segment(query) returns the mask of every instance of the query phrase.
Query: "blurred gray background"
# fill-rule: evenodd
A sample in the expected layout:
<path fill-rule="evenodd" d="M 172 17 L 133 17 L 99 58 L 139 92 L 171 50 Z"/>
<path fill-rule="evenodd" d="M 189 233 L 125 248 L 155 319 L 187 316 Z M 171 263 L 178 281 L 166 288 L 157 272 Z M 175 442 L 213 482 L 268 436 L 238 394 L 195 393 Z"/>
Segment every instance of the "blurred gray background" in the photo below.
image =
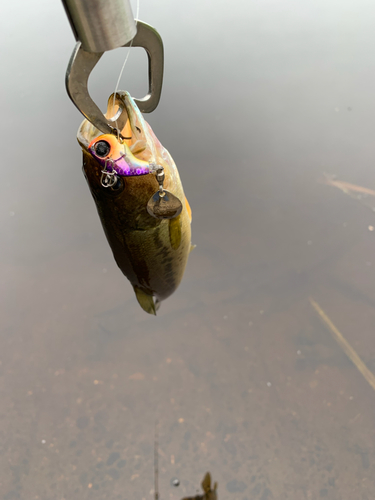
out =
<path fill-rule="evenodd" d="M 374 190 L 375 57 L 374 4 L 366 0 L 228 2 L 195 0 L 186 2 L 140 0 L 140 18 L 160 31 L 165 47 L 164 89 L 158 109 L 146 119 L 176 162 L 193 212 L 193 251 L 180 289 L 162 305 L 158 318 L 147 316 L 136 303 L 133 290 L 114 262 L 81 170 L 81 153 L 75 135 L 82 118 L 65 93 L 64 74 L 75 41 L 59 0 L 3 2 L 1 19 L 2 47 L 1 123 L 2 149 L 1 216 L 0 445 L 0 499 L 15 499 L 152 499 L 153 492 L 154 421 L 159 420 L 160 498 L 175 500 L 194 495 L 208 469 L 219 484 L 219 497 L 233 500 L 370 499 L 374 497 L 375 392 L 341 349 L 309 303 L 312 296 L 372 372 L 375 368 L 374 206 L 372 194 L 359 198 L 323 183 L 325 174 L 336 175 L 339 180 Z M 92 97 L 103 110 L 114 88 L 127 48 L 105 54 L 89 80 Z M 147 85 L 147 61 L 142 49 L 132 49 L 120 87 L 140 98 Z M 178 489 L 169 484 L 173 476 L 181 481 Z"/>

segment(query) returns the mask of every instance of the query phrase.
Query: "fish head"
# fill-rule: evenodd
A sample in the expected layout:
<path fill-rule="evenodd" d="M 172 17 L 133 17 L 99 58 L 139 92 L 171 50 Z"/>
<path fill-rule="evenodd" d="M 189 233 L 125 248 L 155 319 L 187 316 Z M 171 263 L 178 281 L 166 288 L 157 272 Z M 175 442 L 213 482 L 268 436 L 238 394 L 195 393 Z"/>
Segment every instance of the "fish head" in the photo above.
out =
<path fill-rule="evenodd" d="M 111 96 L 108 101 L 106 117 L 119 132 L 119 134 L 102 134 L 90 121 L 84 120 L 78 132 L 78 140 L 82 148 L 99 163 L 102 169 L 110 172 L 115 171 L 118 175 L 126 177 L 133 176 L 141 176 L 154 172 L 160 166 L 164 168 L 165 180 L 164 187 L 167 189 L 179 185 L 180 181 L 177 169 L 169 153 L 161 144 L 139 110 L 136 104 L 128 92 L 123 91 Z"/>

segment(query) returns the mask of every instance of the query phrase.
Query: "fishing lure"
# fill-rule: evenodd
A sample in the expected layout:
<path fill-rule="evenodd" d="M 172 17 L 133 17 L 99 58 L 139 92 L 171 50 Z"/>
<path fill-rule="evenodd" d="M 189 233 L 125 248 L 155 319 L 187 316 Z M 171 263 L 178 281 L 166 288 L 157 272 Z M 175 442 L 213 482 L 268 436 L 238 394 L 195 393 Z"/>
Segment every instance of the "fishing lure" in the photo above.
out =
<path fill-rule="evenodd" d="M 117 115 L 121 114 L 123 126 L 119 134 L 102 134 L 89 120 L 84 120 L 79 129 L 77 137 L 83 151 L 83 171 L 94 199 L 103 228 L 117 264 L 133 286 L 138 303 L 147 313 L 156 314 L 160 302 L 172 294 L 181 282 L 191 248 L 191 209 L 185 196 L 177 168 L 169 152 L 163 147 L 146 121 L 128 92 L 119 92 L 109 98 L 106 118 L 113 114 L 114 102 L 117 108 Z"/>

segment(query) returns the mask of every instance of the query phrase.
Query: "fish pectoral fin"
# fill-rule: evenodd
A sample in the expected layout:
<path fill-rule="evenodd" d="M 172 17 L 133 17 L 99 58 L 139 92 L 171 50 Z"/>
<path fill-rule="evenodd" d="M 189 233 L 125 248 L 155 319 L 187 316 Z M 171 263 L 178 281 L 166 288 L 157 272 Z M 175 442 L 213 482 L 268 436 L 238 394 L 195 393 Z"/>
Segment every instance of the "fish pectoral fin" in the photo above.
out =
<path fill-rule="evenodd" d="M 155 302 L 155 310 L 158 311 L 160 309 L 161 301 L 158 299 L 156 299 Z"/>
<path fill-rule="evenodd" d="M 142 308 L 143 310 L 149 314 L 156 315 L 156 310 L 157 310 L 155 305 L 153 296 L 149 294 L 148 294 L 136 286 L 133 286 L 136 297 L 139 304 Z"/>
<path fill-rule="evenodd" d="M 198 245 L 194 245 L 192 243 L 190 249 L 189 253 L 193 251 L 196 247 Z"/>
<path fill-rule="evenodd" d="M 139 140 L 130 146 L 130 151 L 131 151 L 133 155 L 135 155 L 142 152 L 147 148 L 147 144 L 146 141 L 142 140 Z"/>

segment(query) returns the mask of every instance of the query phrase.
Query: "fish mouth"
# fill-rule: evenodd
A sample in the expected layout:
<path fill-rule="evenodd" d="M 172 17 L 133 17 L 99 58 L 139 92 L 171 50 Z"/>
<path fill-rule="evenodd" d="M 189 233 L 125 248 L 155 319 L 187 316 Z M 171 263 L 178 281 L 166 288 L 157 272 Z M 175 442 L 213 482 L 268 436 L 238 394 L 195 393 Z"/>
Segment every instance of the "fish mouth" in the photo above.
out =
<path fill-rule="evenodd" d="M 118 171 L 119 175 L 127 176 L 142 175 L 149 174 L 155 165 L 156 159 L 156 151 L 154 138 L 147 123 L 135 102 L 127 91 L 122 91 L 114 93 L 108 98 L 107 113 L 107 117 L 114 126 L 115 134 L 123 146 L 123 154 L 116 155 L 116 160 L 114 160 L 119 167 Z"/>
<path fill-rule="evenodd" d="M 128 92 L 124 91 L 119 91 L 109 97 L 105 116 L 109 124 L 113 131 L 113 137 L 130 149 L 132 155 L 139 160 L 154 164 L 156 160 L 157 153 L 154 136 L 150 128 L 144 119 L 136 104 Z M 87 120 L 84 120 L 81 125 L 78 131 L 77 138 L 82 148 L 92 154 L 91 147 L 94 143 L 94 141 L 104 134 Z M 111 157 L 115 161 L 121 160 L 120 155 L 116 155 Z"/>
<path fill-rule="evenodd" d="M 146 127 L 146 123 L 142 115 L 134 101 L 128 92 L 124 91 L 120 91 L 111 95 L 108 100 L 106 117 L 114 129 L 114 133 L 130 147 L 137 143 L 139 141 L 143 141 L 148 145 L 148 138 L 145 131 Z"/>
<path fill-rule="evenodd" d="M 117 92 L 116 94 L 112 94 L 108 100 L 106 118 L 113 129 L 113 133 L 104 134 L 88 122 L 83 122 L 78 134 L 78 139 L 82 146 L 99 162 L 103 169 L 101 173 L 108 174 L 115 173 L 121 176 L 138 176 L 150 173 L 155 170 L 157 154 L 157 140 L 134 101 L 128 92 Z"/>

